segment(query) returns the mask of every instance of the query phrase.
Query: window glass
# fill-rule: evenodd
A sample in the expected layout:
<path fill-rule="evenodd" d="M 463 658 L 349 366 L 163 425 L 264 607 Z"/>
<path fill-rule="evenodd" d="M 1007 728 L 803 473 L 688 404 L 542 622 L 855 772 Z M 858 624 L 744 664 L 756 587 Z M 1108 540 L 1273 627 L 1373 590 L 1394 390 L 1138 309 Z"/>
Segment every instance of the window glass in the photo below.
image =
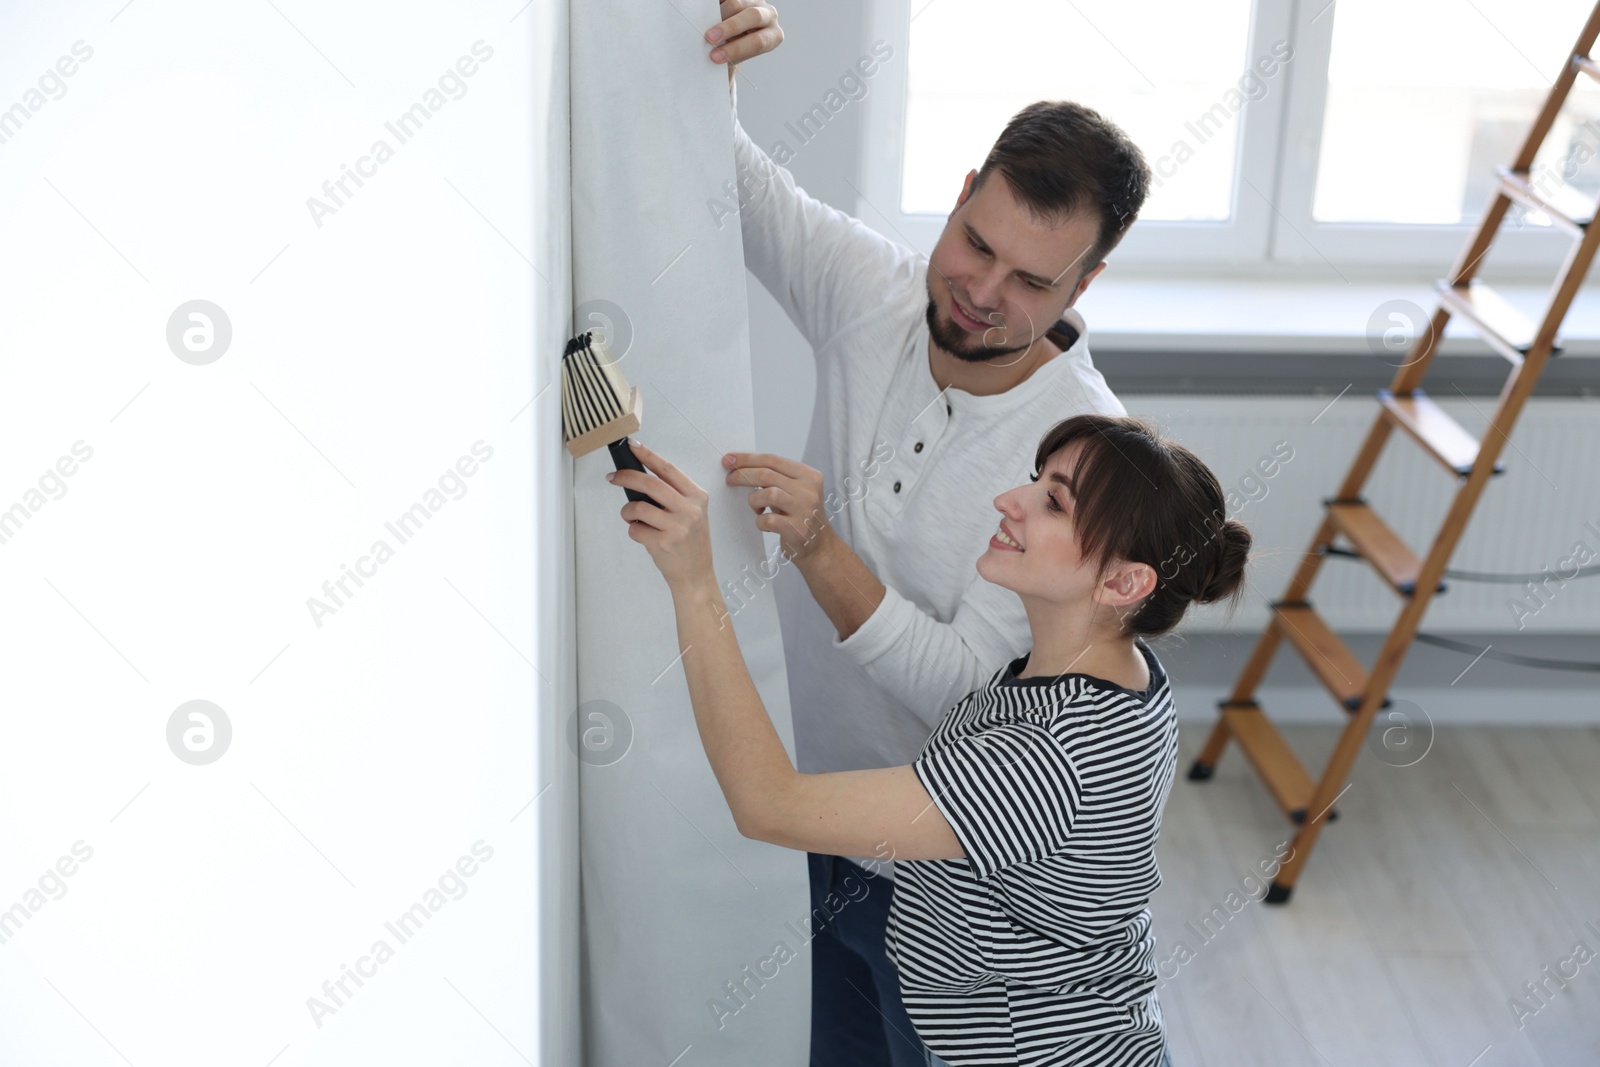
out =
<path fill-rule="evenodd" d="M 1479 0 L 1443 8 L 1434 0 L 1339 0 L 1323 17 L 1335 19 L 1313 213 L 1316 221 L 1457 224 L 1479 220 L 1495 188 L 1495 167 L 1510 164 L 1592 8 L 1588 0 Z M 1600 167 L 1592 161 L 1600 147 L 1600 85 L 1582 75 L 1536 160 L 1536 169 L 1549 168 L 1591 196 L 1600 190 Z"/>
<path fill-rule="evenodd" d="M 1246 70 L 1258 57 L 1245 58 L 1251 7 L 1249 0 L 1107 2 L 912 0 L 902 199 L 902 212 L 946 215 L 953 207 L 966 172 L 979 167 L 1008 120 L 1021 108 L 1040 99 L 1077 101 L 1098 111 L 1122 127 L 1142 149 L 1156 174 L 1141 220 L 1223 220 L 1229 217 L 1240 123 L 1249 101 L 1280 90 L 1287 76 L 1278 62 L 1269 78 Z"/>

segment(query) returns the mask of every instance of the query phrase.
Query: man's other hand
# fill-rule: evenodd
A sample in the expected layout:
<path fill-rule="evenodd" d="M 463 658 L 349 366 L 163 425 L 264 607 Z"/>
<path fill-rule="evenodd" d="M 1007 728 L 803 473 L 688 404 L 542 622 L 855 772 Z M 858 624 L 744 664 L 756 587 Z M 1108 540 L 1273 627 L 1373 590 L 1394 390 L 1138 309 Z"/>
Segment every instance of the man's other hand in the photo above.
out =
<path fill-rule="evenodd" d="M 823 476 L 821 472 L 797 461 L 770 454 L 748 453 L 731 453 L 724 456 L 725 480 L 729 486 L 752 488 L 746 501 L 753 511 L 758 529 L 779 533 L 785 558 L 798 562 L 810 557 L 835 537 L 824 502 Z"/>

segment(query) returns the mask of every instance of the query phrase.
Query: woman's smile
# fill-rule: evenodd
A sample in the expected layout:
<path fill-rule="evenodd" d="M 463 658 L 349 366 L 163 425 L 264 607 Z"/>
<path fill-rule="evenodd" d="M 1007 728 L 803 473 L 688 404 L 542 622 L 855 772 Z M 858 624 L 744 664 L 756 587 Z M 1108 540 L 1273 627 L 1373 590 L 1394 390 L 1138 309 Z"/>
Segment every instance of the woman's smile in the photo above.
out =
<path fill-rule="evenodd" d="M 996 535 L 991 537 L 990 546 L 1004 551 L 1024 552 L 1023 547 L 1007 530 L 1003 520 L 999 525 Z"/>

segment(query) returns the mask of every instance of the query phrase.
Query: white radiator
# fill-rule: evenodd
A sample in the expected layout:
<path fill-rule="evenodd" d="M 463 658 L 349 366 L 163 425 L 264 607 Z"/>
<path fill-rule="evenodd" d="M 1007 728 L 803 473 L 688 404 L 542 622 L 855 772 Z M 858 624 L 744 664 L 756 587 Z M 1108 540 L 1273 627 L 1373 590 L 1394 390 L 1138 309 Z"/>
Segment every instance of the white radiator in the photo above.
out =
<path fill-rule="evenodd" d="M 1482 572 L 1552 575 L 1533 592 L 1526 586 L 1447 580 L 1448 591 L 1433 598 L 1421 628 L 1433 632 L 1600 633 L 1600 577 L 1561 580 L 1583 564 L 1600 564 L 1600 399 L 1530 400 L 1501 454 L 1505 470 L 1487 486 L 1448 566 Z M 1229 514 L 1249 526 L 1256 544 L 1248 594 L 1230 620 L 1216 605 L 1196 609 L 1184 626 L 1201 630 L 1258 631 L 1266 624 L 1266 602 L 1279 599 L 1322 517 L 1321 500 L 1334 495 L 1378 410 L 1374 397 L 1351 390 L 1329 407 L 1331 397 L 1122 395 L 1129 413 L 1149 418 L 1208 462 L 1230 497 Z M 1430 549 L 1456 488 L 1456 479 L 1401 431 L 1392 432 L 1363 496 L 1420 557 Z M 1337 632 L 1386 632 L 1400 609 L 1401 600 L 1360 560 L 1332 556 L 1324 561 L 1307 598 Z M 1496 400 L 1490 397 L 1466 398 L 1441 384 L 1429 393 L 1459 424 L 1482 440 Z"/>

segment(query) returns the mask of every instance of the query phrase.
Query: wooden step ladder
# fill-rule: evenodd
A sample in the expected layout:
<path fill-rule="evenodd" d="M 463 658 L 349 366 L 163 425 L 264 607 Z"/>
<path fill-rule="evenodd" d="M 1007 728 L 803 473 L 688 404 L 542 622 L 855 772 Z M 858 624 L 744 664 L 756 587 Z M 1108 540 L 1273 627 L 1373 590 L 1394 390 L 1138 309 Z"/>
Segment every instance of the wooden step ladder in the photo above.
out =
<path fill-rule="evenodd" d="M 1512 165 L 1498 169 L 1499 185 L 1476 232 L 1446 279 L 1437 282 L 1438 306 L 1387 390 L 1378 390 L 1379 413 L 1336 495 L 1324 501 L 1325 513 L 1308 549 L 1227 700 L 1219 701 L 1220 716 L 1187 776 L 1196 782 L 1209 779 L 1229 739 L 1235 740 L 1283 812 L 1297 827 L 1290 859 L 1282 866 L 1265 899 L 1269 904 L 1286 902 L 1340 794 L 1377 711 L 1389 703 L 1387 694 L 1433 595 L 1443 590 L 1442 576 L 1488 479 L 1504 469 L 1497 458 L 1548 360 L 1559 352 L 1556 334 L 1600 245 L 1600 226 L 1590 226 L 1599 207 L 1546 171 L 1534 178 L 1530 167 L 1578 76 L 1600 79 L 1600 64 L 1588 56 L 1600 32 L 1600 7 L 1597 3 L 1576 42 L 1569 63 L 1554 84 Z M 1427 556 L 1419 559 L 1359 495 L 1392 431 L 1398 428 L 1458 480 L 1458 491 Z M 1576 238 L 1556 279 L 1543 317 L 1535 324 L 1473 277 L 1514 201 L 1541 213 Z M 1400 613 L 1369 672 L 1305 599 L 1323 558 L 1341 535 L 1403 601 Z M 1342 734 L 1319 779 L 1313 779 L 1253 697 L 1281 641 L 1285 636 L 1348 715 Z M 1450 317 L 1462 316 L 1513 367 L 1499 396 L 1486 440 L 1479 442 L 1432 401 L 1421 387 Z"/>

